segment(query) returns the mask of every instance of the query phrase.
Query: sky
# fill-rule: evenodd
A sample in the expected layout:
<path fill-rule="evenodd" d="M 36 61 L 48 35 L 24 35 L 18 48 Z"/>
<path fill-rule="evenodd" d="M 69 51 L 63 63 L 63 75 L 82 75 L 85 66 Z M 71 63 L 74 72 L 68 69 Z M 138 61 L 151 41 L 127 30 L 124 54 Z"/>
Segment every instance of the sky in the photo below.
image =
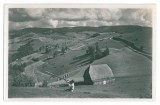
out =
<path fill-rule="evenodd" d="M 152 25 L 152 12 L 150 9 L 142 8 L 123 8 L 125 9 L 119 8 L 10 8 L 9 11 L 9 29 L 11 30 L 35 27 L 48 28 L 54 28 L 67 27 L 86 26 L 94 26 L 92 27 L 105 26 L 124 25 L 134 25 L 147 26 L 151 27 Z"/>

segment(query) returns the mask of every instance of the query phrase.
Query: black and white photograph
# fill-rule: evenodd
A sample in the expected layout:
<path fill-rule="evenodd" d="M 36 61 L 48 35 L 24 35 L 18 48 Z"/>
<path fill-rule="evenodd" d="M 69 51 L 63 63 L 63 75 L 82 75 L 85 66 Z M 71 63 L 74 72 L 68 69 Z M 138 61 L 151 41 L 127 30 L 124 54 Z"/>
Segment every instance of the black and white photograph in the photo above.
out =
<path fill-rule="evenodd" d="M 4 82 L 6 82 L 6 95 L 8 99 L 13 99 L 52 98 L 65 98 L 69 99 L 76 98 L 94 98 L 111 99 L 115 98 L 140 99 L 152 99 L 154 86 L 153 85 L 154 72 L 153 65 L 153 55 L 154 19 L 154 5 L 112 5 L 101 5 L 95 6 L 86 5 L 70 6 L 58 5 L 60 6 L 50 5 L 39 6 L 29 5 L 21 6 L 12 4 L 11 6 L 6 6 L 5 11 L 7 28 L 8 40 L 6 43 L 8 47 L 7 52 L 8 57 L 7 64 L 8 67 L 4 76 L 7 78 Z"/>

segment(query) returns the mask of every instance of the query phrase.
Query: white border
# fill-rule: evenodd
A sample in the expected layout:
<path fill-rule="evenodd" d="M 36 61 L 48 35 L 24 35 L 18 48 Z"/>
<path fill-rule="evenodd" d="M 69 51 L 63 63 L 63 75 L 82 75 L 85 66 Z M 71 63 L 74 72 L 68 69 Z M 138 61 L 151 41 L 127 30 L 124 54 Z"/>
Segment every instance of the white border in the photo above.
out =
<path fill-rule="evenodd" d="M 4 53 L 4 83 L 3 81 L 4 87 L 4 98 L 8 97 L 8 87 L 6 87 L 8 84 L 8 75 L 7 77 L 8 73 L 8 43 L 7 45 L 8 41 L 8 20 L 7 22 L 8 18 L 8 16 L 9 15 L 4 15 L 5 22 L 4 27 L 4 49 L 3 47 Z M 8 14 L 8 10 L 5 10 L 8 8 L 5 8 L 4 11 Z"/>
<path fill-rule="evenodd" d="M 61 3 L 51 4 L 46 3 L 42 4 L 38 3 L 34 4 L 35 3 L 31 4 L 27 4 L 28 3 L 24 4 L 5 4 L 4 6 L 7 8 L 152 8 L 150 9 L 154 8 L 154 4 L 147 4 L 149 3 L 145 4 L 94 4 L 96 3 L 90 4 L 81 4 L 83 3 L 76 4 L 78 3 L 66 4 L 63 3 L 59 4 Z"/>
<path fill-rule="evenodd" d="M 160 49 L 158 49 L 160 42 L 157 41 L 160 40 L 160 36 L 158 36 L 160 33 L 158 29 L 160 25 L 159 23 L 158 17 L 160 20 L 160 5 L 159 0 L 130 0 L 132 1 L 124 0 L 105 0 L 85 0 L 54 0 L 48 1 L 50 0 L 40 0 L 36 1 L 30 0 L 4 0 L 0 1 L 0 15 L 1 13 L 0 21 L 1 23 L 5 22 L 3 20 L 3 5 L 6 3 L 40 3 L 91 3 L 117 3 L 130 4 L 132 3 L 137 4 L 152 3 L 157 5 L 157 26 L 158 24 L 157 29 L 155 33 L 157 33 L 156 41 L 157 40 L 156 46 L 155 46 L 157 50 L 154 52 L 157 52 L 155 56 L 158 59 L 154 60 L 157 62 L 156 69 L 156 97 L 155 101 L 151 102 L 146 102 L 148 101 L 142 102 L 137 102 L 128 101 L 122 102 L 123 100 L 120 102 L 108 101 L 107 103 L 105 102 L 99 102 L 97 103 L 93 102 L 89 103 L 85 103 L 69 102 L 70 103 L 58 102 L 51 103 L 45 102 L 46 103 L 38 102 L 34 103 L 28 102 L 27 103 L 21 102 L 11 102 L 7 103 L 3 101 L 3 85 L 0 86 L 0 104 L 3 105 L 3 104 L 7 105 L 12 104 L 18 105 L 39 104 L 37 105 L 50 104 L 48 105 L 58 104 L 62 105 L 63 104 L 67 105 L 76 104 L 90 104 L 94 105 L 98 104 L 103 105 L 109 104 L 116 105 L 135 105 L 141 105 L 145 104 L 146 105 L 150 105 L 154 104 L 155 105 L 159 105 L 160 101 L 160 86 L 159 82 L 160 80 L 160 76 L 157 75 L 160 75 L 160 65 L 158 65 L 158 62 L 160 62 Z M 0 45 L 1 43 L 0 50 L 0 55 L 3 55 L 3 38 L 0 38 Z M 4 66 L 0 66 L 1 71 L 0 72 L 1 74 L 0 83 L 3 83 L 3 67 Z M 0 63 L 3 65 L 3 56 L 0 56 L 1 58 Z M 1 29 L 3 29 L 3 24 L 0 25 Z M 3 37 L 3 31 L 1 30 L 0 32 Z M 80 102 L 79 100 L 78 102 Z"/>
<path fill-rule="evenodd" d="M 149 8 L 153 10 L 152 15 L 152 20 L 155 21 L 153 14 L 155 15 L 155 7 L 156 6 L 147 4 L 143 5 L 142 4 L 138 5 L 123 4 L 119 5 L 114 4 L 91 4 L 93 5 L 85 4 L 66 4 L 68 5 L 60 4 L 41 4 L 17 4 L 19 5 L 13 4 L 8 4 L 4 6 L 5 13 L 4 17 L 5 21 L 4 28 L 5 26 L 4 35 L 5 40 L 4 38 L 5 43 L 4 52 L 5 59 L 4 60 L 5 63 L 4 68 L 5 72 L 4 73 L 4 96 L 5 100 L 9 100 L 15 101 L 17 100 L 22 101 L 26 100 L 33 101 L 43 101 L 48 100 L 48 101 L 52 100 L 56 101 L 62 99 L 60 100 L 63 101 L 68 101 L 72 100 L 73 101 L 78 100 L 82 100 L 81 98 L 74 98 L 74 99 L 70 98 L 66 98 L 64 99 L 60 98 L 60 99 L 54 98 L 8 98 L 8 65 L 7 61 L 8 63 L 8 9 L 11 8 Z M 152 100 L 153 99 L 155 99 L 155 78 L 155 69 L 153 69 L 154 68 L 155 68 L 154 63 L 153 63 L 152 74 L 152 79 L 153 86 L 152 90 L 152 99 L 143 99 L 135 98 L 116 98 L 116 101 L 119 100 L 117 101 L 123 100 L 123 101 L 127 99 L 128 100 L 139 100 L 137 101 L 147 100 L 154 101 Z M 96 98 L 97 102 L 98 101 L 114 100 L 115 98 Z M 90 100 L 91 101 L 95 101 L 95 99 L 93 98 L 87 98 L 89 99 L 83 98 L 83 101 L 85 100 L 86 101 Z M 153 32 L 155 32 L 155 24 L 153 24 L 155 22 L 152 22 L 153 29 Z M 153 40 L 155 40 L 155 33 L 153 34 L 152 32 Z M 153 52 L 155 48 L 153 45 Z M 155 60 L 155 57 L 153 57 L 153 61 Z M 155 55 L 154 53 L 152 54 Z M 156 44 L 152 44 L 154 45 Z"/>

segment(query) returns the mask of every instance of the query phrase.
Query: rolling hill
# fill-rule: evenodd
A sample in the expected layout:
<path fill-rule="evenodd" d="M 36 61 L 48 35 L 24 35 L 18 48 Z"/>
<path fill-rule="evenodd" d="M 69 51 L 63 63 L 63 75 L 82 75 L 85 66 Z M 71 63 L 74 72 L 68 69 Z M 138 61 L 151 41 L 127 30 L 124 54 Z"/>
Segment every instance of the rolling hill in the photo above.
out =
<path fill-rule="evenodd" d="M 45 71 L 48 71 L 61 77 L 69 79 L 73 79 L 76 81 L 82 81 L 83 79 L 82 75 L 87 67 L 91 64 L 107 64 L 111 69 L 117 81 L 114 84 L 106 86 L 78 86 L 75 94 L 74 95 L 78 97 L 94 97 L 100 97 L 101 95 L 105 97 L 121 97 L 121 93 L 123 97 L 141 97 L 140 93 L 141 94 L 146 95 L 146 92 L 151 96 L 152 91 L 150 87 L 152 83 L 152 61 L 143 55 L 133 50 L 137 50 L 129 48 L 127 44 L 124 44 L 119 41 L 111 39 L 114 37 L 119 37 L 133 43 L 137 46 L 143 46 L 145 51 L 152 52 L 152 28 L 148 27 L 134 26 L 103 26 L 99 27 L 80 27 L 48 28 L 28 28 L 20 30 L 14 30 L 10 31 L 10 38 L 11 42 L 9 46 L 14 50 L 12 44 L 20 46 L 18 43 L 23 44 L 23 48 L 19 49 L 16 47 L 15 49 L 22 50 L 26 52 L 20 51 L 23 55 L 23 56 L 28 58 L 28 56 L 33 54 L 34 53 L 42 55 L 35 60 L 30 59 L 31 63 L 27 64 L 25 68 L 24 67 L 24 72 L 31 76 L 33 76 L 37 79 L 41 81 L 46 80 L 44 79 L 49 78 Z M 86 49 L 90 46 L 94 46 L 97 42 L 101 49 L 108 47 L 109 49 L 109 55 L 104 56 L 91 62 L 91 56 L 86 54 Z M 48 93 L 47 88 L 43 89 L 35 88 L 35 92 L 31 93 L 32 88 L 27 88 L 26 93 L 24 97 L 27 97 L 27 94 L 37 98 L 40 94 L 35 93 L 44 90 L 44 96 L 49 97 L 49 96 L 54 97 L 62 96 L 62 90 L 57 92 L 56 89 L 58 88 L 54 88 L 53 94 L 55 93 L 56 95 L 52 95 Z M 44 46 L 47 45 L 50 47 L 50 51 L 46 53 L 41 54 L 38 50 L 41 46 Z M 19 88 L 20 90 L 13 88 L 10 91 L 11 98 L 15 93 L 13 90 L 20 91 L 26 90 L 23 88 Z M 48 83 L 55 83 L 55 81 L 64 83 L 65 82 L 61 80 L 57 80 L 57 78 L 52 78 Z M 67 50 L 62 54 L 62 47 L 67 45 Z M 27 48 L 34 51 L 28 53 L 26 56 Z M 55 51 L 57 51 L 57 56 L 53 56 Z M 54 47 L 58 44 L 58 48 Z M 18 93 L 19 97 L 22 94 Z M 64 97 L 67 97 L 67 93 L 65 95 Z M 25 44 L 29 42 L 29 45 Z M 19 53 L 15 54 L 19 56 Z M 146 91 L 144 93 L 142 89 Z M 85 92 L 88 92 L 87 96 Z M 24 57 L 18 58 L 20 59 Z M 9 56 L 12 57 L 12 55 Z"/>
<path fill-rule="evenodd" d="M 97 32 L 114 32 L 123 34 L 124 33 L 128 33 L 138 31 L 143 29 L 144 28 L 148 28 L 150 27 L 145 27 L 130 25 L 123 25 L 119 26 L 109 26 L 93 27 L 85 27 L 87 26 L 83 27 L 82 26 L 80 27 L 72 27 L 56 28 L 36 28 L 38 27 L 31 28 L 27 28 L 19 30 L 10 30 L 9 33 L 10 37 L 8 38 L 12 38 L 10 39 L 24 35 L 27 33 L 34 32 L 32 33 L 43 34 L 51 34 L 58 33 L 65 34 L 67 32 L 77 32 L 90 31 L 94 32 L 92 31 Z"/>

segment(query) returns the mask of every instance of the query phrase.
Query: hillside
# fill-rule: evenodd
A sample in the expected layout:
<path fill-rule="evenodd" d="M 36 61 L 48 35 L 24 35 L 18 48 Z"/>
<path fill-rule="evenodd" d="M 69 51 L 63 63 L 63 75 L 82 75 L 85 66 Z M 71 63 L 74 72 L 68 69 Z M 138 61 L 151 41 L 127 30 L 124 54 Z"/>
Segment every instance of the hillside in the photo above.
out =
<path fill-rule="evenodd" d="M 129 33 L 121 34 L 119 38 L 129 41 L 133 43 L 134 43 L 135 46 L 139 47 L 139 48 L 143 46 L 143 50 L 147 52 L 148 53 L 152 54 L 152 32 L 151 28 L 143 28 L 142 30 L 136 31 Z"/>
<path fill-rule="evenodd" d="M 116 79 L 116 83 L 99 86 L 90 86 L 82 84 L 77 86 L 74 94 L 67 93 L 63 96 L 62 94 L 65 87 L 60 87 L 63 89 L 54 88 L 53 87 L 53 92 L 49 93 L 47 91 L 51 91 L 51 89 L 47 87 L 43 88 L 23 87 L 23 88 L 17 86 L 16 88 L 11 86 L 9 89 L 9 96 L 12 97 L 28 97 L 28 95 L 32 97 L 40 97 L 39 90 L 44 92 L 42 97 L 73 97 L 90 97 L 88 98 L 95 97 L 149 97 L 145 95 L 149 95 L 151 98 L 152 88 L 152 60 L 140 53 L 138 53 L 137 49 L 131 48 L 127 45 L 117 40 L 113 40 L 113 37 L 121 38 L 133 43 L 138 47 L 143 46 L 143 50 L 152 53 L 152 28 L 147 27 L 135 26 L 104 26 L 100 27 L 75 27 L 53 28 L 55 29 L 47 28 L 26 28 L 26 29 L 10 31 L 10 42 L 9 44 L 10 50 L 13 54 L 9 55 L 9 59 L 12 58 L 10 61 L 10 65 L 13 66 L 11 73 L 16 72 L 20 69 L 16 75 L 21 77 L 21 74 L 29 76 L 34 78 L 33 85 L 35 81 L 41 82 L 46 81 L 50 84 L 63 84 L 66 82 L 54 76 L 52 78 L 45 72 L 48 71 L 62 78 L 70 79 L 74 79 L 76 83 L 84 80 L 83 76 L 86 69 L 90 64 L 107 64 L 111 69 Z M 96 58 L 96 53 L 104 50 L 104 55 Z M 87 52 L 92 46 L 95 56 Z M 24 94 L 18 92 L 25 91 Z M 105 52 L 108 48 L 109 53 Z M 32 93 L 31 89 L 36 90 Z M 10 74 L 13 78 L 15 75 Z M 23 63 L 23 68 L 20 67 Z"/>
<path fill-rule="evenodd" d="M 67 32 L 80 32 L 87 31 L 102 32 L 109 32 L 124 33 L 128 33 L 136 31 L 141 30 L 144 28 L 148 28 L 150 27 L 145 27 L 128 25 L 124 26 L 126 25 L 122 26 L 109 26 L 93 27 L 72 27 L 56 28 L 35 28 L 37 27 L 33 28 L 27 28 L 19 30 L 10 30 L 9 34 L 11 39 L 19 36 L 24 35 L 27 33 L 34 32 L 32 33 L 43 34 L 51 34 L 58 33 L 63 34 Z"/>
<path fill-rule="evenodd" d="M 150 60 L 142 55 L 136 53 L 131 51 L 131 50 L 127 48 L 123 48 L 119 50 L 111 49 L 110 48 L 111 53 L 110 55 L 103 58 L 99 60 L 94 61 L 93 64 L 108 64 L 112 70 L 115 76 L 117 77 L 130 76 L 147 75 L 151 75 L 152 66 L 151 60 Z M 147 66 L 142 66 L 145 65 Z"/>

